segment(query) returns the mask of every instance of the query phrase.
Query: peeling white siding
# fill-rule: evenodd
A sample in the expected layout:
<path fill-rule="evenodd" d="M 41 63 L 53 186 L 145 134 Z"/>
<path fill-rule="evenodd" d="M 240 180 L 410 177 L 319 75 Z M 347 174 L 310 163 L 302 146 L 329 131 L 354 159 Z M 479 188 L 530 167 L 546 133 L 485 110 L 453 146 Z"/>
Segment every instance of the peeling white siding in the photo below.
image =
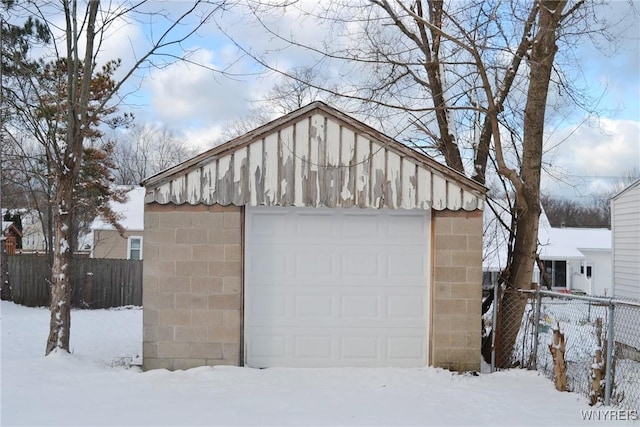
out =
<path fill-rule="evenodd" d="M 202 197 L 201 174 L 202 171 L 201 168 L 197 168 L 187 173 L 187 201 L 191 204 L 197 204 L 201 203 Z"/>
<path fill-rule="evenodd" d="M 451 173 L 436 167 L 432 170 L 427 162 L 407 148 L 383 138 L 376 140 L 327 114 L 314 113 L 256 138 L 227 151 L 222 151 L 157 184 L 147 185 L 147 202 L 183 204 L 259 205 L 349 207 L 353 206 L 378 208 L 474 210 L 483 208 L 482 191 L 469 190 L 450 177 Z"/>

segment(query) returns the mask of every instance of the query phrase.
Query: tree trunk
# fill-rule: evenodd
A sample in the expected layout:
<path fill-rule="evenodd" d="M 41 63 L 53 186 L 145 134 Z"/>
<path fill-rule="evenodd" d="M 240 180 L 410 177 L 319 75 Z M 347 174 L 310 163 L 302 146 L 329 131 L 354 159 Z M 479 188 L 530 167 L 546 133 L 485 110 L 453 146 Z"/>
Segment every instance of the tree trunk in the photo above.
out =
<path fill-rule="evenodd" d="M 557 48 L 556 43 L 557 33 L 562 16 L 562 12 L 566 4 L 566 0 L 540 1 L 538 31 L 533 42 L 530 57 L 530 81 L 527 96 L 523 127 L 523 149 L 520 182 L 516 183 L 515 205 L 512 214 L 515 219 L 515 237 L 511 262 L 507 267 L 503 275 L 507 289 L 530 289 L 532 281 L 537 248 L 537 241 L 540 212 L 540 181 L 546 105 L 555 55 Z M 502 367 L 507 367 L 512 355 L 527 300 L 512 293 L 505 293 L 498 319 L 501 336 L 496 350 Z"/>
<path fill-rule="evenodd" d="M 564 333 L 560 332 L 559 325 L 553 331 L 553 342 L 548 345 L 554 362 L 554 382 L 555 386 L 558 391 L 567 391 L 567 366 L 565 358 L 566 343 Z"/>
<path fill-rule="evenodd" d="M 72 260 L 72 252 L 70 247 L 73 216 L 72 201 L 73 191 L 73 181 L 72 174 L 67 173 L 60 176 L 59 185 L 55 201 L 56 210 L 54 217 L 55 246 L 53 252 L 53 262 L 51 273 L 50 333 L 47 341 L 46 354 L 58 349 L 69 352 L 69 341 L 71 317 L 70 313 L 72 292 L 71 272 Z"/>
<path fill-rule="evenodd" d="M 8 255 L 6 251 L 6 239 L 2 236 L 0 236 L 0 252 L 1 250 L 0 259 L 0 299 L 7 301 L 12 301 L 12 290 L 8 268 Z"/>

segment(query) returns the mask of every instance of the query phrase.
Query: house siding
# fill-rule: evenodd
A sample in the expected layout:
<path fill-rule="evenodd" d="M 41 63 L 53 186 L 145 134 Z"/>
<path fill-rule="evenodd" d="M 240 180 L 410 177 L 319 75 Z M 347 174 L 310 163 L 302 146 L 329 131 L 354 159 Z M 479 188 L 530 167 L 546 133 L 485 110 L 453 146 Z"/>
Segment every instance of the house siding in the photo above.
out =
<path fill-rule="evenodd" d="M 612 261 L 614 296 L 640 299 L 640 181 L 638 181 L 614 197 L 611 202 L 613 263 Z"/>
<path fill-rule="evenodd" d="M 132 236 L 143 237 L 143 243 L 144 241 L 144 231 L 125 231 L 124 236 L 122 236 L 115 230 L 94 230 L 94 245 L 92 253 L 92 258 L 124 259 L 128 259 L 128 238 Z"/>
<path fill-rule="evenodd" d="M 144 240 L 143 321 L 144 326 L 143 339 L 144 369 L 163 368 L 173 370 L 208 365 L 241 365 L 242 293 L 242 239 L 241 235 L 242 211 L 239 207 L 172 205 L 151 204 L 146 206 L 145 215 L 146 236 Z"/>
<path fill-rule="evenodd" d="M 433 250 L 434 264 L 433 283 L 430 358 L 430 364 L 437 367 L 459 371 L 480 370 L 481 329 L 482 257 L 482 212 L 446 211 L 433 212 Z"/>

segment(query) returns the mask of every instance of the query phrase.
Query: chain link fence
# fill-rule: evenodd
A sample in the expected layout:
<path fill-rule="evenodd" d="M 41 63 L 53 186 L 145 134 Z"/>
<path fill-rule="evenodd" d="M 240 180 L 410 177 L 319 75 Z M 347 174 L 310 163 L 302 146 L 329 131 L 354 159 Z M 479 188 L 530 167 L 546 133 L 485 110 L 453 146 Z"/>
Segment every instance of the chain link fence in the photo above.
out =
<path fill-rule="evenodd" d="M 526 291 L 502 290 L 496 288 L 493 307 L 485 316 L 485 324 L 495 325 L 495 333 L 492 339 L 491 370 L 515 367 L 537 369 L 553 380 L 555 374 L 552 350 L 556 329 L 556 345 L 561 332 L 564 338 L 567 389 L 587 396 L 593 404 L 601 403 L 632 409 L 640 408 L 640 301 L 585 296 L 540 290 Z"/>

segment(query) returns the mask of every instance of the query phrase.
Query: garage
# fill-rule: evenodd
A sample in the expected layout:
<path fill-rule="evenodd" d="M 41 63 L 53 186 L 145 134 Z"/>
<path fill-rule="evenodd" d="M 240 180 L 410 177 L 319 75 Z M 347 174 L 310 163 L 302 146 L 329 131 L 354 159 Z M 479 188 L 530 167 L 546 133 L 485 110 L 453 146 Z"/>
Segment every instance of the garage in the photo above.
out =
<path fill-rule="evenodd" d="M 486 188 L 474 181 L 322 102 L 314 102 L 145 180 L 143 298 L 143 369 L 184 369 L 209 365 L 233 365 L 259 368 L 282 367 L 418 367 L 430 365 L 456 370 L 478 370 L 480 365 L 482 268 L 482 213 Z"/>
<path fill-rule="evenodd" d="M 422 211 L 286 208 L 250 207 L 245 212 L 245 339 L 246 365 L 257 367 L 287 366 L 291 367 L 382 366 L 416 367 L 425 365 L 427 349 L 429 277 L 429 216 Z"/>

